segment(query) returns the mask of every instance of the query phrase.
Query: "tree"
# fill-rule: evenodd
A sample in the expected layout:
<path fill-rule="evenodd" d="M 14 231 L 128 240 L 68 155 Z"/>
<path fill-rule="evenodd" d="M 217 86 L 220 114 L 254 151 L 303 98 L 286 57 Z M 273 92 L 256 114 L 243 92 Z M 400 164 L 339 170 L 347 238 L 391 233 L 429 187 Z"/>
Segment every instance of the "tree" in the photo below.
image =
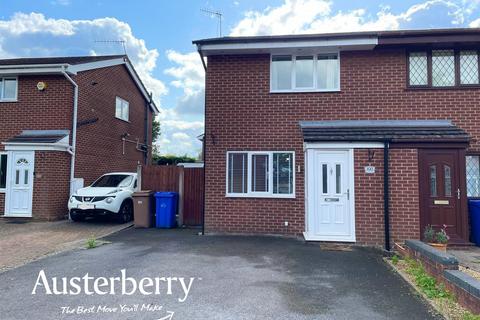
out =
<path fill-rule="evenodd" d="M 161 134 L 161 130 L 160 121 L 159 121 L 154 118 L 153 117 L 152 124 L 152 146 L 153 144 L 152 151 L 152 159 L 156 159 L 160 156 L 158 148 L 155 142 L 157 141 Z"/>
<path fill-rule="evenodd" d="M 161 130 L 160 121 L 159 121 L 154 118 L 152 122 L 152 142 L 154 142 L 159 138 L 161 134 Z"/>
<path fill-rule="evenodd" d="M 161 156 L 157 156 L 153 158 L 154 163 L 158 164 L 159 165 L 176 165 L 179 163 L 192 163 L 196 162 L 197 159 L 194 158 L 186 155 L 181 156 L 171 155 L 163 155 Z"/>

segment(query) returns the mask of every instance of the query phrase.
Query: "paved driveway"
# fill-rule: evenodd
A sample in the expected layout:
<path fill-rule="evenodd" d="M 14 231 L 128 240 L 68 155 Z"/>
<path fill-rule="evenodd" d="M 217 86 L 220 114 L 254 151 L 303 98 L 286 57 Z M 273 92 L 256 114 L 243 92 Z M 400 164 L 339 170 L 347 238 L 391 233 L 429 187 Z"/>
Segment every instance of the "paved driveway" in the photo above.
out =
<path fill-rule="evenodd" d="M 23 222 L 15 220 L 0 219 L 0 272 L 26 263 L 49 254 L 74 248 L 82 245 L 88 237 L 102 237 L 123 229 L 131 225 L 131 223 L 121 225 L 111 222 L 105 222 L 90 220 L 86 222 L 78 223 L 66 220 L 53 222 Z"/>
<path fill-rule="evenodd" d="M 351 251 L 322 251 L 318 244 L 305 244 L 296 240 L 262 237 L 211 236 L 198 237 L 191 231 L 171 231 L 128 229 L 106 238 L 114 243 L 89 250 L 81 249 L 58 254 L 0 274 L 0 314 L 2 319 L 202 319 L 406 319 L 433 319 L 426 306 L 412 293 L 407 285 L 385 265 L 377 254 L 365 249 L 358 249 Z M 138 291 L 132 295 L 121 295 L 118 288 L 117 295 L 47 295 L 40 285 L 36 295 L 30 295 L 40 270 L 44 270 L 47 277 L 82 277 L 87 273 L 94 277 L 119 277 L 121 269 L 126 269 L 126 275 L 139 281 L 143 278 L 167 277 L 160 281 L 159 295 L 142 295 Z M 181 302 L 186 292 L 178 281 L 182 277 L 195 277 L 186 300 Z M 113 311 L 121 305 L 127 305 L 131 307 L 127 312 Z M 171 295 L 168 290 L 168 277 L 178 277 L 171 281 Z M 94 313 L 76 314 L 76 310 L 90 310 Z M 66 310 L 67 305 L 72 314 L 62 314 L 62 307 Z"/>

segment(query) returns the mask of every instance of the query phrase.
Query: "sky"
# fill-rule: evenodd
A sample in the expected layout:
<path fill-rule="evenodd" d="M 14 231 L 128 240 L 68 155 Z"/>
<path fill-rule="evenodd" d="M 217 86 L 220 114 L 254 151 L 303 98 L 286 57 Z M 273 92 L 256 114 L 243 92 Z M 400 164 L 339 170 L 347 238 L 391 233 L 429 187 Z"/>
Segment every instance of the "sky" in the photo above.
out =
<path fill-rule="evenodd" d="M 480 27 L 480 0 L 415 0 L 389 1 L 365 0 L 361 1 L 341 0 L 123 0 L 0 0 L 0 58 L 80 55 L 123 54 L 124 50 L 121 44 L 104 41 L 125 41 L 125 49 L 149 91 L 153 93 L 154 98 L 160 109 L 161 135 L 156 143 L 161 154 L 171 154 L 197 156 L 202 148 L 197 136 L 203 133 L 204 89 L 204 71 L 196 49 L 192 44 L 192 40 L 219 36 L 218 19 L 202 11 L 202 9 L 222 12 L 222 36 L 316 33 L 351 31 L 441 28 Z"/>

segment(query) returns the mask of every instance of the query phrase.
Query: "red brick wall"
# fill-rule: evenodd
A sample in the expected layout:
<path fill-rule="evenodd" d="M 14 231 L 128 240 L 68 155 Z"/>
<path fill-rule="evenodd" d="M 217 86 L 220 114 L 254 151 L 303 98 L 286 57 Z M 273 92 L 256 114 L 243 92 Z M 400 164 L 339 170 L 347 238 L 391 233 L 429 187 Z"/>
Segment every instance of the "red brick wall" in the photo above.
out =
<path fill-rule="evenodd" d="M 78 122 L 99 118 L 97 122 L 79 127 L 77 133 L 77 153 L 75 177 L 83 177 L 87 185 L 103 173 L 114 171 L 135 171 L 138 162 L 143 163 L 143 153 L 136 150 L 136 144 L 125 143 L 125 155 L 122 151 L 121 135 L 125 133 L 131 134 L 126 138 L 134 141 L 138 138 L 140 143 L 144 143 L 145 100 L 129 75 L 124 65 L 82 72 L 73 78 L 79 86 L 79 99 Z M 18 102 L 0 102 L 0 142 L 3 142 L 25 130 L 72 130 L 73 86 L 62 76 L 20 76 L 18 87 Z M 66 212 L 69 189 L 70 154 L 64 152 L 36 152 L 33 207 L 33 217 L 40 219 L 58 219 L 64 217 Z M 117 95 L 130 102 L 130 121 L 126 122 L 115 118 L 115 99 Z M 152 112 L 148 111 L 148 144 L 151 144 L 151 130 Z M 43 91 L 37 91 L 36 84 L 42 80 L 49 86 Z M 0 214 L 4 213 L 4 194 L 0 194 Z M 4 146 L 0 143 L 0 151 L 4 151 Z"/>
<path fill-rule="evenodd" d="M 104 173 L 115 171 L 121 171 L 136 172 L 137 162 L 144 163 L 143 152 L 136 150 L 136 143 L 125 143 L 125 154 L 123 154 L 122 134 L 129 133 L 128 140 L 138 141 L 143 145 L 145 137 L 144 127 L 145 107 L 146 103 L 141 93 L 131 78 L 125 66 L 121 65 L 113 67 L 97 69 L 80 73 L 75 79 L 80 87 L 79 98 L 79 122 L 99 118 L 97 122 L 79 127 L 77 133 L 77 152 L 75 177 L 84 178 L 87 185 Z M 115 103 L 116 95 L 129 102 L 129 122 L 115 118 Z M 148 117 L 148 144 L 151 145 L 151 130 L 152 114 L 149 110 Z M 97 84 L 92 85 L 93 81 Z"/>
<path fill-rule="evenodd" d="M 67 82 L 63 76 L 45 75 L 37 76 L 20 76 L 18 79 L 18 98 L 16 102 L 0 102 L 0 142 L 3 142 L 14 136 L 19 134 L 24 130 L 71 130 L 72 118 L 73 90 L 71 84 Z M 34 187 L 33 214 L 34 218 L 46 218 L 53 219 L 62 216 L 66 211 L 66 202 L 63 208 L 54 212 L 45 210 L 49 208 L 48 200 L 45 200 L 45 193 L 37 187 L 37 181 L 41 185 L 43 183 L 34 177 Z M 36 151 L 35 171 L 44 170 L 42 163 L 43 159 L 37 159 L 38 153 Z M 37 90 L 36 86 L 39 81 L 47 82 L 48 88 L 43 91 Z M 55 192 L 59 193 L 62 199 L 66 191 L 68 198 L 68 185 L 67 188 L 55 187 Z M 0 194 L 0 214 L 4 214 L 4 204 L 5 194 Z M 61 166 L 57 169 L 61 172 L 65 166 L 68 171 L 70 167 L 69 162 L 62 161 Z M 4 151 L 4 145 L 0 143 L 0 151 Z"/>
<path fill-rule="evenodd" d="M 357 242 L 379 246 L 384 246 L 384 203 L 383 174 L 384 176 L 383 157 L 383 149 L 370 149 L 371 152 L 374 152 L 372 161 L 368 161 L 368 149 L 356 149 L 354 152 L 355 190 L 355 222 Z M 375 167 L 375 173 L 366 175 L 364 167 L 370 165 Z"/>
<path fill-rule="evenodd" d="M 3 214 L 4 210 L 5 202 L 5 193 L 0 193 L 0 215 Z"/>
<path fill-rule="evenodd" d="M 480 102 L 480 89 L 449 90 L 412 90 L 406 88 L 406 77 L 405 52 L 401 50 L 379 50 L 366 52 L 341 52 L 341 92 L 319 93 L 295 93 L 269 94 L 269 55 L 231 56 L 209 56 L 206 86 L 207 92 L 206 121 L 206 182 L 208 186 L 206 196 L 206 231 L 268 232 L 298 234 L 304 231 L 304 172 L 303 141 L 298 122 L 302 120 L 381 119 L 451 119 L 455 124 L 468 131 L 474 139 L 470 149 L 480 151 L 480 114 L 478 110 Z M 265 199 L 237 199 L 225 198 L 225 174 L 226 152 L 231 150 L 294 150 L 296 154 L 296 164 L 300 166 L 302 172 L 296 174 L 296 198 L 287 200 Z M 410 150 L 405 153 L 392 151 L 392 189 L 405 191 L 392 196 L 393 220 L 392 230 L 400 235 L 394 239 L 406 236 L 418 236 L 418 200 L 415 194 L 418 189 L 416 162 L 416 151 Z M 371 226 L 357 220 L 357 236 L 361 242 L 381 243 L 383 238 L 382 202 L 376 192 L 365 190 L 366 196 L 374 198 L 376 206 L 357 208 L 359 216 L 374 222 Z M 284 231 L 280 224 L 284 220 L 294 221 L 289 229 Z M 375 186 L 375 190 L 383 190 L 376 177 L 368 177 Z M 398 179 L 402 172 L 402 165 L 411 175 Z M 356 201 L 369 206 L 368 199 Z M 409 166 L 405 164 L 406 158 L 413 163 Z M 361 191 L 364 186 L 358 185 Z M 394 168 L 397 163 L 400 167 Z"/>
<path fill-rule="evenodd" d="M 67 206 L 69 195 L 70 163 L 70 156 L 67 152 L 51 151 L 35 151 L 35 171 L 34 184 L 33 203 L 32 218 L 42 220 L 55 220 L 65 218 L 68 212 Z"/>
<path fill-rule="evenodd" d="M 419 199 L 418 172 L 418 154 L 416 149 L 390 149 L 390 213 L 391 235 L 392 241 L 400 242 L 406 239 L 420 239 L 420 233 Z"/>

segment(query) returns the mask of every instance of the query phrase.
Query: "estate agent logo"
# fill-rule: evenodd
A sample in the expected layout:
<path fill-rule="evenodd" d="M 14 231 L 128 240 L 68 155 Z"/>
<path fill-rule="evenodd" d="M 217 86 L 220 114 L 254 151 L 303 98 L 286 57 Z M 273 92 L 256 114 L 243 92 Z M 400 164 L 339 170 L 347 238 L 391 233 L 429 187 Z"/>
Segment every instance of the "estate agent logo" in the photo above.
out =
<path fill-rule="evenodd" d="M 47 295 L 77 295 L 81 294 L 90 295 L 114 295 L 118 294 L 130 296 L 139 293 L 146 296 L 155 295 L 161 295 L 176 296 L 178 301 L 182 303 L 186 301 L 192 288 L 193 283 L 202 279 L 193 277 L 189 278 L 179 277 L 157 277 L 153 278 L 147 277 L 142 278 L 138 281 L 132 277 L 128 277 L 125 269 L 120 270 L 120 276 L 112 277 L 96 277 L 91 276 L 87 273 L 82 277 L 74 277 L 70 278 L 64 277 L 60 278 L 54 277 L 49 280 L 43 268 L 39 273 L 31 294 L 35 295 L 42 292 Z"/>

